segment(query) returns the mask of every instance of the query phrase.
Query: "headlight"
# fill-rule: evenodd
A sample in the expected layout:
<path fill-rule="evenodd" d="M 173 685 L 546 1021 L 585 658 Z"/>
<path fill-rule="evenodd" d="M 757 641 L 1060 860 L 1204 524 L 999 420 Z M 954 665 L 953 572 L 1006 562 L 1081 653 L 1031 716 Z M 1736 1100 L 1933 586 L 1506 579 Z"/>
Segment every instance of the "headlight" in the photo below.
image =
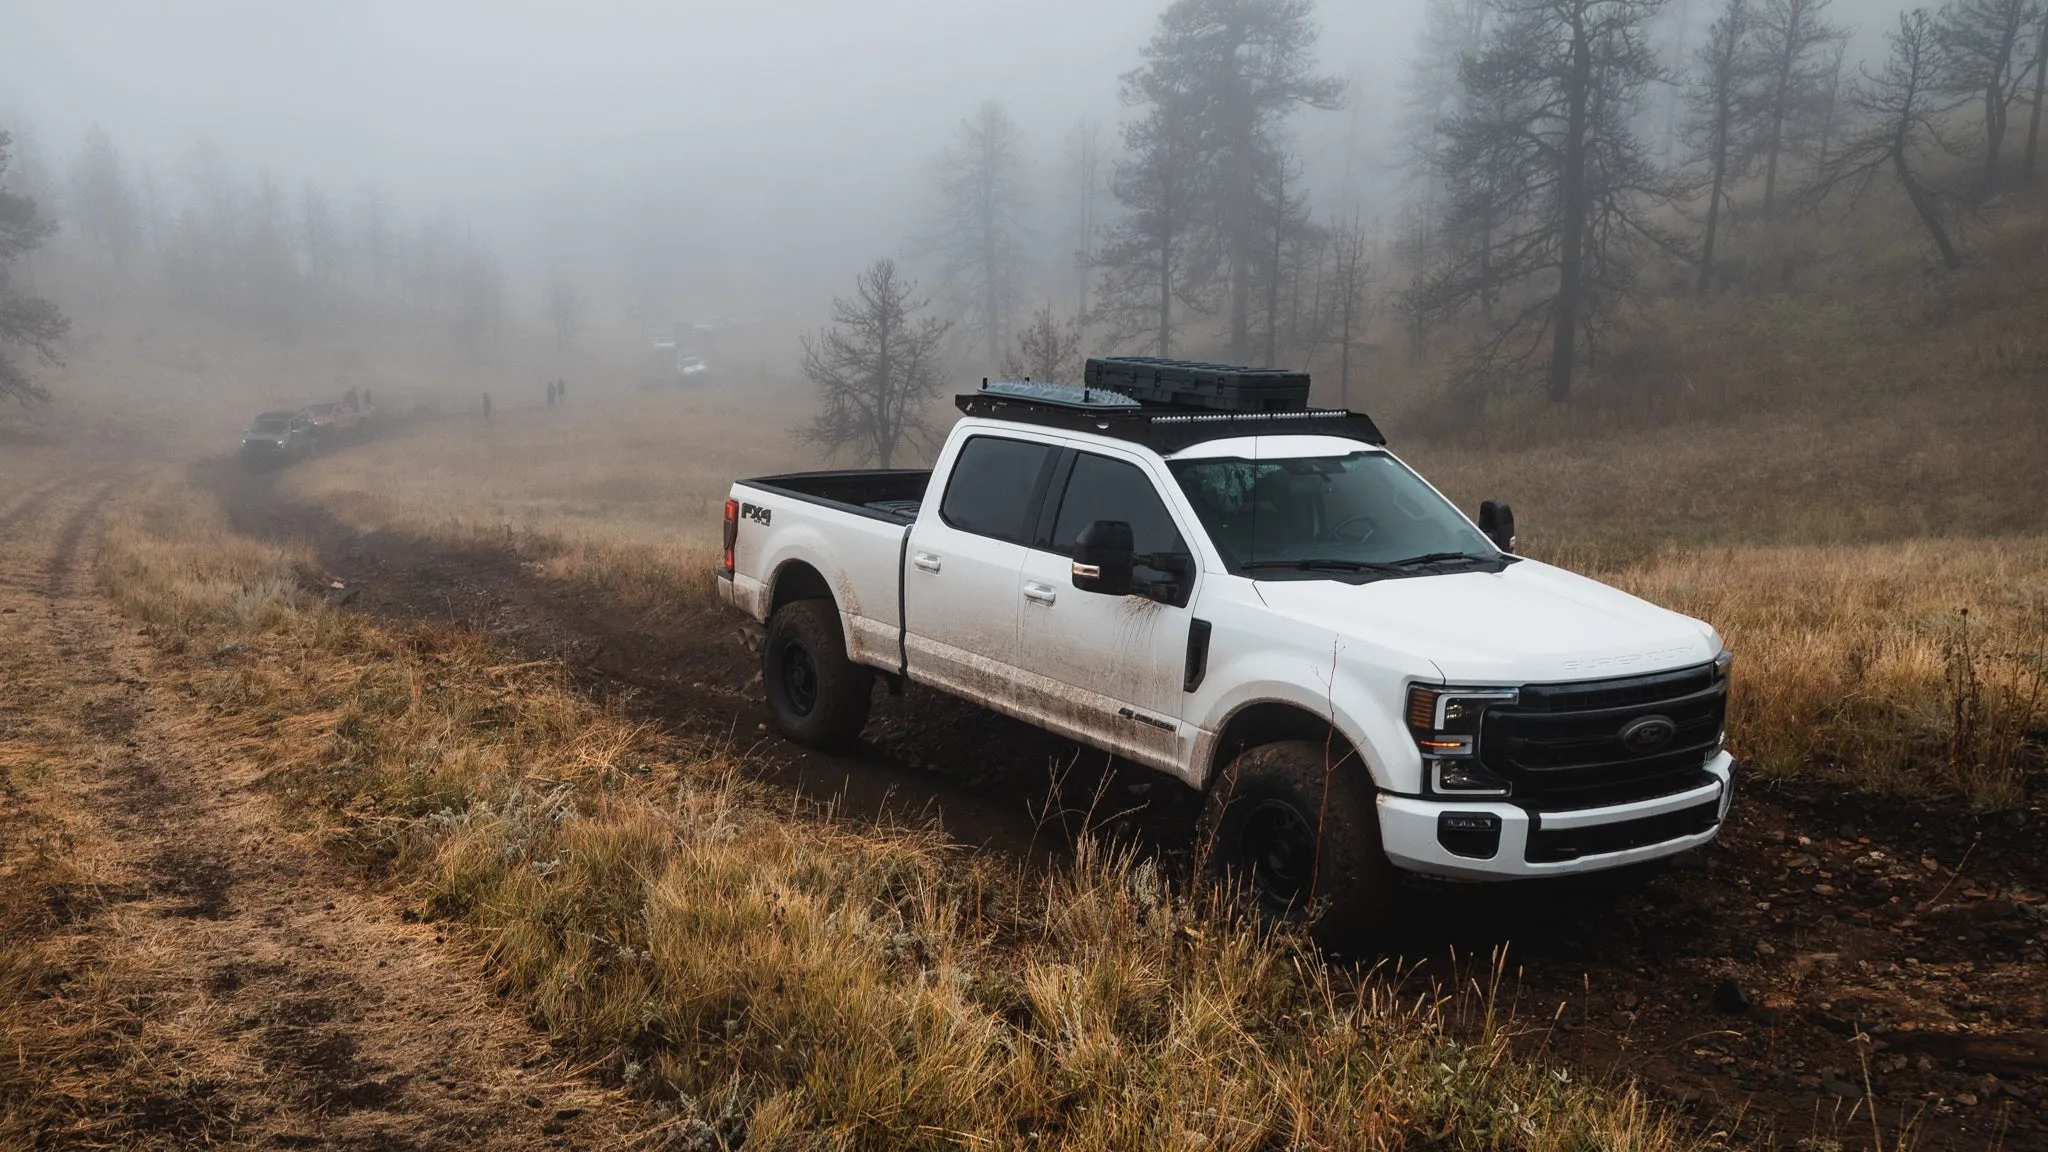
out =
<path fill-rule="evenodd" d="M 1407 717 L 1409 727 L 1423 756 L 1432 791 L 1480 795 L 1509 795 L 1510 785 L 1479 763 L 1477 750 L 1484 710 L 1495 704 L 1513 704 L 1519 697 L 1514 689 L 1467 688 L 1415 685 L 1410 690 Z"/>

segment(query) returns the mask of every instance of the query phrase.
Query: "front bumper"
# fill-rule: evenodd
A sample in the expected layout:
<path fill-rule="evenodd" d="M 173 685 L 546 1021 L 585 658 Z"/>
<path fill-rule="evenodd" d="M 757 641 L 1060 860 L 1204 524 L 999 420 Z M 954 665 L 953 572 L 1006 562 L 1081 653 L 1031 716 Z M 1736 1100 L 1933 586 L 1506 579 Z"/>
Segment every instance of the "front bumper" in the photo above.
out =
<path fill-rule="evenodd" d="M 1467 880 L 1503 880 L 1579 874 L 1601 871 L 1668 857 L 1713 841 L 1726 817 L 1733 795 L 1733 756 L 1724 750 L 1704 766 L 1712 781 L 1673 795 L 1603 808 L 1533 813 L 1505 801 L 1461 801 L 1382 794 L 1378 801 L 1382 839 L 1386 853 L 1397 867 L 1430 876 Z M 1587 843 L 1628 839 L 1626 825 L 1655 830 L 1664 821 L 1712 805 L 1712 824 L 1703 830 L 1611 851 L 1600 851 L 1565 859 L 1530 859 L 1533 833 L 1587 832 Z M 1500 827 L 1498 846 L 1491 856 L 1482 859 L 1452 853 L 1439 839 L 1439 817 L 1447 813 L 1494 816 Z"/>

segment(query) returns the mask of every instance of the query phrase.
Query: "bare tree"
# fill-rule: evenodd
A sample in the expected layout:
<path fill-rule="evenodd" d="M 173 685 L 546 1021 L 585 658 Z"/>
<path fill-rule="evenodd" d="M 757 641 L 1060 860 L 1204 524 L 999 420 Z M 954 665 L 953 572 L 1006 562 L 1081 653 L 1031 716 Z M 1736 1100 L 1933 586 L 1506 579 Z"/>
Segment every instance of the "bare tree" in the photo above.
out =
<path fill-rule="evenodd" d="M 1691 82 L 1687 70 L 1697 52 L 1691 50 L 1691 37 L 1694 31 L 1694 0 L 1677 0 L 1672 12 L 1672 33 L 1670 76 L 1660 148 L 1660 162 L 1668 168 L 1679 163 L 1676 155 L 1681 129 L 1681 111 L 1686 103 L 1686 94 Z"/>
<path fill-rule="evenodd" d="M 343 244 L 341 226 L 328 199 L 313 186 L 309 185 L 302 192 L 300 218 L 300 245 L 305 257 L 307 277 L 319 288 L 325 289 L 334 278 L 339 266 Z"/>
<path fill-rule="evenodd" d="M 49 400 L 48 391 L 32 379 L 17 361 L 6 354 L 8 348 L 18 345 L 27 348 L 45 361 L 57 362 L 60 343 L 69 331 L 69 322 L 52 302 L 14 290 L 10 275 L 13 263 L 33 251 L 57 229 L 53 221 L 42 215 L 34 199 L 14 193 L 6 179 L 12 142 L 10 134 L 0 129 L 0 400 L 12 399 L 24 404 Z"/>
<path fill-rule="evenodd" d="M 1041 381 L 1074 383 L 1081 379 L 1083 368 L 1081 326 L 1077 318 L 1064 321 L 1057 319 L 1050 303 L 1043 303 L 1031 316 L 1027 325 L 1018 335 L 1015 346 L 1004 355 L 1001 370 L 1006 377 Z"/>
<path fill-rule="evenodd" d="M 136 198 L 124 166 L 109 134 L 96 124 L 89 131 L 72 176 L 72 208 L 85 238 L 112 262 L 117 271 L 124 271 L 140 236 Z"/>
<path fill-rule="evenodd" d="M 1263 245 L 1251 274 L 1255 293 L 1250 319 L 1262 335 L 1262 363 L 1270 368 L 1279 362 L 1287 312 L 1281 294 L 1292 278 L 1289 258 L 1299 250 L 1294 241 L 1312 226 L 1305 192 L 1295 191 L 1303 181 L 1299 167 L 1285 155 L 1275 155 L 1259 180 L 1257 203 Z"/>
<path fill-rule="evenodd" d="M 2004 140 L 2007 134 L 2011 105 L 2018 99 L 2028 68 L 2022 63 L 2023 39 L 2043 14 L 2037 0 L 1954 0 L 1943 8 L 1935 26 L 1942 55 L 1941 80 L 1945 89 L 1953 95 L 1979 98 L 1982 104 L 1985 139 L 1984 187 L 1987 192 L 1995 188 L 1999 180 Z"/>
<path fill-rule="evenodd" d="M 1924 7 L 1901 14 L 1897 28 L 1887 34 L 1891 54 L 1879 74 L 1863 73 L 1852 87 L 1849 104 L 1865 126 L 1816 172 L 1801 198 L 1816 206 L 1841 193 L 1858 202 L 1886 172 L 1893 176 L 1909 199 L 1948 268 L 1959 269 L 1964 262 L 1947 234 L 1935 198 L 1912 168 L 1929 147 L 1953 153 L 1957 150 L 1940 135 L 1941 121 L 1955 106 L 1940 99 L 1941 46 L 1934 17 Z"/>
<path fill-rule="evenodd" d="M 1477 52 L 1483 42 L 1491 7 L 1487 0 L 1431 0 L 1425 10 L 1425 24 L 1415 55 L 1410 59 L 1403 94 L 1402 161 L 1414 193 L 1400 231 L 1399 256 L 1407 268 L 1408 282 L 1400 305 L 1409 330 L 1412 354 L 1419 359 L 1427 345 L 1429 318 L 1426 310 L 1413 306 L 1429 277 L 1439 267 L 1439 242 L 1444 239 L 1442 216 L 1449 174 L 1444 163 L 1444 126 L 1464 110 L 1461 71 L 1465 59 Z"/>
<path fill-rule="evenodd" d="M 940 257 L 940 293 L 961 337 L 981 342 L 987 364 L 995 365 L 1007 340 L 1022 282 L 1024 195 L 1020 129 L 998 102 L 986 101 L 960 125 L 953 145 L 944 151 L 939 160 L 940 221 L 922 247 Z"/>
<path fill-rule="evenodd" d="M 1846 59 L 1849 43 L 1846 36 L 1835 42 L 1824 72 L 1826 79 L 1817 96 L 1816 104 L 1818 109 L 1817 122 L 1818 141 L 1814 153 L 1814 159 L 1817 164 L 1825 164 L 1830 157 L 1840 122 L 1842 84 L 1846 69 Z"/>
<path fill-rule="evenodd" d="M 1330 330 L 1338 347 L 1340 406 L 1348 408 L 1354 352 L 1370 326 L 1375 305 L 1372 238 L 1356 217 L 1331 233 L 1326 294 L 1331 309 Z"/>
<path fill-rule="evenodd" d="M 1650 207 L 1670 200 L 1673 191 L 1652 166 L 1634 130 L 1646 86 L 1664 75 L 1646 41 L 1645 26 L 1663 0 L 1498 0 L 1499 17 L 1483 50 L 1465 65 L 1466 110 L 1447 125 L 1444 165 L 1457 181 L 1445 225 L 1468 241 L 1429 282 L 1423 301 L 1431 315 L 1447 317 L 1513 287 L 1527 300 L 1481 346 L 1478 366 L 1483 372 L 1534 360 L 1548 339 L 1547 393 L 1554 402 L 1569 398 L 1583 347 L 1591 354 L 1605 316 L 1631 294 L 1646 247 L 1681 253 L 1685 245 L 1652 218 Z"/>
<path fill-rule="evenodd" d="M 547 293 L 547 319 L 555 335 L 557 352 L 564 352 L 575 345 L 581 331 L 586 310 L 586 302 L 576 283 L 562 269 L 557 269 L 550 275 Z"/>
<path fill-rule="evenodd" d="M 1697 54 L 1698 71 L 1688 93 L 1692 117 L 1685 131 L 1696 162 L 1703 166 L 1708 202 L 1700 249 L 1697 292 L 1704 296 L 1712 284 L 1715 252 L 1725 197 L 1730 182 L 1741 177 L 1747 157 L 1744 140 L 1739 139 L 1743 103 L 1749 95 L 1753 77 L 1745 51 L 1755 17 L 1748 0 L 1726 0 L 1723 9 L 1708 32 L 1707 40 Z"/>
<path fill-rule="evenodd" d="M 359 195 L 357 212 L 359 240 L 372 294 L 381 301 L 384 292 L 395 245 L 387 196 L 376 185 L 366 185 Z"/>
<path fill-rule="evenodd" d="M 1065 149 L 1072 221 L 1076 283 L 1075 309 L 1077 317 L 1086 317 L 1089 303 L 1089 283 L 1095 268 L 1095 254 L 1101 227 L 1100 210 L 1106 183 L 1108 165 L 1101 123 L 1091 117 L 1083 117 L 1069 134 Z"/>
<path fill-rule="evenodd" d="M 2036 173 L 2044 109 L 2044 98 L 2048 98 L 2048 6 L 2044 6 L 2040 21 L 2037 44 L 2031 66 L 2034 77 L 2034 86 L 2027 143 L 2023 170 L 2025 178 L 2031 180 Z"/>
<path fill-rule="evenodd" d="M 482 338 L 499 332 L 504 308 L 504 275 L 497 256 L 486 247 L 472 239 L 464 242 L 457 253 L 454 271 L 455 311 L 452 330 L 471 360 L 477 359 Z"/>
<path fill-rule="evenodd" d="M 1765 183 L 1762 210 L 1769 217 L 1776 205 L 1782 159 L 1793 136 L 1800 134 L 1809 110 L 1818 107 L 1822 90 L 1838 76 L 1841 57 L 1838 50 L 1829 67 L 1828 47 L 1846 47 L 1847 32 L 1825 19 L 1832 0 L 1764 0 L 1753 18 L 1753 47 L 1747 66 L 1762 77 L 1763 91 L 1747 115 L 1763 161 Z"/>
<path fill-rule="evenodd" d="M 803 341 L 802 370 L 819 392 L 823 408 L 811 422 L 796 431 L 797 437 L 830 453 L 851 447 L 857 463 L 893 467 L 900 450 L 929 440 L 923 409 L 940 388 L 943 347 L 950 324 L 922 314 L 928 304 L 915 296 L 917 284 L 901 276 L 893 260 L 881 259 L 858 276 L 854 298 L 834 300 L 830 327 Z"/>

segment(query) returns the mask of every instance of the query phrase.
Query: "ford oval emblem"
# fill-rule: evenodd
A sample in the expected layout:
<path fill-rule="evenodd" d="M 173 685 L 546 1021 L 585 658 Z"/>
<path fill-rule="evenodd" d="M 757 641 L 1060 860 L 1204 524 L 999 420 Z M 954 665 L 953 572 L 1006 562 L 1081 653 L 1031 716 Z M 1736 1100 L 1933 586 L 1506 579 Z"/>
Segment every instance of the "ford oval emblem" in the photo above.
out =
<path fill-rule="evenodd" d="M 1637 718 L 1623 726 L 1619 733 L 1620 743 L 1630 752 L 1641 754 L 1652 753 L 1664 747 L 1674 739 L 1677 733 L 1676 723 L 1668 717 L 1660 715 L 1650 715 Z"/>

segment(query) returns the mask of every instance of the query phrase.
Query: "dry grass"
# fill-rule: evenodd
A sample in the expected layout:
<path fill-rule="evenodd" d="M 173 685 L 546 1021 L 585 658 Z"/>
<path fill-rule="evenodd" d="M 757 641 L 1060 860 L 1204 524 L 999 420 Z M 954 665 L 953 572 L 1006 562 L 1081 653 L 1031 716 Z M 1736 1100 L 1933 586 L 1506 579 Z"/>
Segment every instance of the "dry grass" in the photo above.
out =
<path fill-rule="evenodd" d="M 918 830 L 869 827 L 801 811 L 739 782 L 724 751 L 665 738 L 577 696 L 554 664 L 511 664 L 475 634 L 427 628 L 392 633 L 289 592 L 294 556 L 245 550 L 198 494 L 169 487 L 120 510 L 107 554 L 107 590 L 171 646 L 222 657 L 184 661 L 216 747 L 263 763 L 278 795 L 329 828 L 336 844 L 417 887 L 430 915 L 463 923 L 511 992 L 594 1067 L 667 1110 L 683 1146 L 714 1147 L 717 1136 L 764 1148 L 1066 1147 L 1672 1149 L 1694 1142 L 1629 1086 L 1583 1084 L 1515 1057 L 1483 991 L 1456 997 L 1332 969 L 1292 937 L 1268 935 L 1216 906 L 1174 893 L 1148 863 L 1096 850 L 1049 876 L 963 853 Z"/>
<path fill-rule="evenodd" d="M 1607 576 L 1638 595 L 1715 622 L 1739 657 L 1730 721 L 1732 741 L 1752 765 L 1774 778 L 1811 774 L 1896 795 L 1956 794 L 1986 809 L 2022 806 L 2048 737 L 2048 539 L 1960 543 L 1932 542 L 1846 547 L 1750 547 L 1671 550 Z"/>

